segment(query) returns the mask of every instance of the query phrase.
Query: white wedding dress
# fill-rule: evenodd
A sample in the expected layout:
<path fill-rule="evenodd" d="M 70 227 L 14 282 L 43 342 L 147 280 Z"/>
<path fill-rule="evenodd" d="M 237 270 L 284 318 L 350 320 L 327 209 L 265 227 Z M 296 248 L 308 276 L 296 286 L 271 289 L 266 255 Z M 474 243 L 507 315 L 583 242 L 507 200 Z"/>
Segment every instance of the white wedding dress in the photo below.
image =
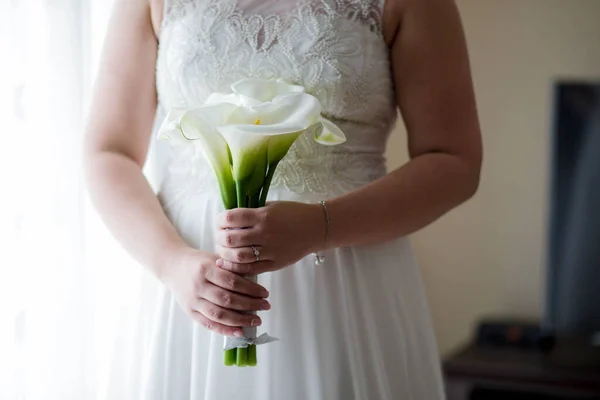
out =
<path fill-rule="evenodd" d="M 403 238 L 373 246 L 342 248 L 325 252 L 326 264 L 317 267 L 311 256 L 285 269 L 260 276 L 260 281 L 270 292 L 271 310 L 260 314 L 264 324 L 258 329 L 282 340 L 258 347 L 258 366 L 252 369 L 223 366 L 223 338 L 194 323 L 181 310 L 171 294 L 160 285 L 145 285 L 144 297 L 155 301 L 142 304 L 137 332 L 120 353 L 130 352 L 129 362 L 115 365 L 111 399 L 176 400 L 353 400 L 435 400 L 444 398 L 438 355 L 420 275 L 407 239 Z M 160 107 L 157 124 L 170 107 L 200 106 L 212 91 L 225 92 L 235 80 L 248 77 L 279 78 L 301 85 L 322 101 L 325 115 L 344 131 L 348 142 L 336 147 L 319 146 L 309 137 L 301 137 L 280 166 L 270 193 L 270 199 L 312 202 L 335 197 L 385 175 L 384 147 L 397 116 L 387 45 L 382 38 L 381 21 L 384 0 L 167 0 L 159 45 L 157 84 Z M 165 211 L 182 236 L 193 246 L 209 251 L 214 249 L 214 217 L 223 210 L 215 178 L 200 154 L 190 146 L 182 149 L 156 148 L 152 155 L 161 174 L 158 192 Z"/>

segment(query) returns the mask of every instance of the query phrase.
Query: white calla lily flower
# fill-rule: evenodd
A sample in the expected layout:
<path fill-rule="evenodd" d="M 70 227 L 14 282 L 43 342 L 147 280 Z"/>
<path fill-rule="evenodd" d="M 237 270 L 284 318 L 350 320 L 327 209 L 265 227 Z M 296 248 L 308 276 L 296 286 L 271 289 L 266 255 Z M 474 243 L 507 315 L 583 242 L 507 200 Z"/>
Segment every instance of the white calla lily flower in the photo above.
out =
<path fill-rule="evenodd" d="M 216 92 L 209 95 L 204 105 L 209 105 L 213 104 L 226 103 L 233 104 L 238 106 L 242 106 L 242 100 L 238 94 L 232 93 L 227 94 L 223 93 Z"/>
<path fill-rule="evenodd" d="M 284 142 L 289 142 L 290 134 L 296 135 L 312 126 L 320 117 L 321 106 L 317 99 L 304 93 L 294 93 L 278 96 L 272 101 L 253 108 L 238 107 L 231 115 L 227 124 L 217 128 L 229 145 L 233 160 L 233 174 L 236 181 L 244 179 L 253 173 L 252 166 L 256 155 L 272 139 L 276 140 L 283 135 L 287 136 Z M 269 165 L 273 159 L 268 155 Z"/>
<path fill-rule="evenodd" d="M 162 140 L 167 140 L 173 145 L 182 145 L 189 144 L 189 140 L 185 138 L 182 134 L 180 124 L 181 117 L 186 113 L 186 110 L 176 109 L 172 109 L 167 115 L 160 128 L 158 132 L 158 138 Z"/>
<path fill-rule="evenodd" d="M 162 139 L 167 139 L 173 144 L 177 145 L 194 143 L 200 148 L 216 176 L 224 203 L 227 208 L 233 208 L 236 204 L 236 189 L 232 174 L 228 146 L 225 140 L 215 128 L 225 122 L 237 106 L 225 102 L 187 111 L 175 110 L 171 111 L 159 130 L 158 137 Z"/>
<path fill-rule="evenodd" d="M 324 118 L 320 118 L 319 122 L 320 122 L 322 129 L 318 129 L 315 135 L 315 139 L 319 144 L 331 146 L 340 144 L 344 143 L 346 139 L 344 134 L 342 130 L 330 121 Z"/>
<path fill-rule="evenodd" d="M 231 86 L 231 90 L 243 100 L 243 104 L 258 104 L 272 101 L 278 96 L 293 93 L 304 93 L 305 91 L 304 87 L 290 84 L 281 79 L 272 79 L 270 80 L 251 78 L 238 81 Z"/>
<path fill-rule="evenodd" d="M 211 101 L 224 101 L 240 105 L 247 104 L 241 111 L 235 113 L 230 122 L 236 124 L 247 124 L 255 120 L 261 122 L 255 127 L 246 127 L 239 130 L 237 134 L 233 133 L 229 135 L 233 141 L 236 135 L 256 134 L 270 136 L 269 143 L 268 163 L 271 165 L 278 162 L 284 157 L 295 140 L 302 133 L 313 127 L 316 134 L 314 139 L 320 144 L 329 145 L 335 145 L 343 143 L 345 139 L 343 132 L 335 125 L 321 116 L 321 108 L 320 103 L 314 96 L 304 93 L 304 88 L 300 86 L 290 85 L 280 80 L 271 80 L 249 79 L 238 82 L 231 87 L 235 94 L 225 95 L 213 95 Z M 249 138 L 249 143 L 259 144 Z M 221 129 L 221 134 L 226 130 Z"/>
<path fill-rule="evenodd" d="M 305 92 L 303 87 L 286 83 L 280 79 L 245 79 L 234 83 L 231 87 L 232 93 L 212 93 L 203 106 L 188 111 L 172 110 L 159 130 L 159 138 L 167 139 L 176 145 L 193 142 L 198 143 L 218 178 L 223 195 L 229 198 L 233 180 L 237 186 L 237 191 L 249 189 L 244 186 L 251 180 L 253 196 L 261 175 L 265 176 L 264 180 L 267 187 L 277 165 L 285 156 L 297 138 L 305 132 L 314 133 L 314 141 L 324 145 L 336 145 L 346 141 L 343 132 L 334 124 L 321 116 L 321 104 L 317 98 Z M 238 193 L 238 204 L 248 193 Z"/>

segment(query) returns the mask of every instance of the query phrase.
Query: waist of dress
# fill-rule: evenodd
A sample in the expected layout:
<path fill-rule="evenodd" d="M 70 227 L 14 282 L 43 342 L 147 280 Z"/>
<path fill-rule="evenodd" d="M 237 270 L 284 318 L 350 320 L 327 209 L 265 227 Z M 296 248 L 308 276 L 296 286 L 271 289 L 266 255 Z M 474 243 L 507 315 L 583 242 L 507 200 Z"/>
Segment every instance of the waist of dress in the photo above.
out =
<path fill-rule="evenodd" d="M 294 193 L 305 194 L 309 193 L 329 197 L 342 194 L 369 183 L 384 175 L 386 171 L 385 158 L 381 153 L 359 152 L 331 152 L 317 157 L 299 157 L 292 155 L 283 159 L 276 171 L 273 181 L 272 187 L 284 188 Z"/>
<path fill-rule="evenodd" d="M 296 195 L 306 195 L 323 199 L 334 197 L 348 192 L 371 182 L 386 174 L 385 158 L 381 153 L 361 152 L 328 152 L 312 156 L 305 155 L 301 157 L 294 153 L 288 155 L 279 163 L 271 185 L 271 190 L 286 191 Z M 160 191 L 161 198 L 166 204 L 191 195 L 219 194 L 217 181 L 212 170 L 202 154 L 198 153 L 190 154 L 179 154 L 173 156 L 166 168 Z"/>

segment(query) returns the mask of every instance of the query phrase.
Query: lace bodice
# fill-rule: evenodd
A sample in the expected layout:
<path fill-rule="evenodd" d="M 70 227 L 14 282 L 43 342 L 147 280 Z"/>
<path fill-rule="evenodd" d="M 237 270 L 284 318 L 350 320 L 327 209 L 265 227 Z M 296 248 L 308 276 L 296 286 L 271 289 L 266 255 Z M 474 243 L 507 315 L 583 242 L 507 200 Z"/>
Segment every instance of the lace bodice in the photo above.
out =
<path fill-rule="evenodd" d="M 382 37 L 381 18 L 384 0 L 167 0 L 159 44 L 157 68 L 157 85 L 160 107 L 164 110 L 174 107 L 200 106 L 212 91 L 228 91 L 230 84 L 242 78 L 281 78 L 304 87 L 321 101 L 325 115 L 344 131 L 348 141 L 341 146 L 329 147 L 318 145 L 308 136 L 299 138 L 279 167 L 272 186 L 283 186 L 296 193 L 310 192 L 325 196 L 359 186 L 375 179 L 385 173 L 384 150 L 388 135 L 395 121 L 396 111 L 387 45 Z M 211 172 L 200 155 L 189 149 L 174 150 L 167 167 L 167 179 L 189 183 L 212 181 Z"/>

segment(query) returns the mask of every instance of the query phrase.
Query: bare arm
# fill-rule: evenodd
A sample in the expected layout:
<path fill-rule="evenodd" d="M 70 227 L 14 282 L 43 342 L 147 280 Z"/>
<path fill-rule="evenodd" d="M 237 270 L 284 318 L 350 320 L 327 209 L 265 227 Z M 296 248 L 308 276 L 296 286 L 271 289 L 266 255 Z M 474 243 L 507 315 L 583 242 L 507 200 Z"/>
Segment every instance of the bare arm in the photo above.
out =
<path fill-rule="evenodd" d="M 478 186 L 482 155 L 480 134 L 466 45 L 458 11 L 453 0 L 404 0 L 397 10 L 401 16 L 400 25 L 391 49 L 391 54 L 398 104 L 407 128 L 411 160 L 405 165 L 366 187 L 330 201 L 328 207 L 331 218 L 330 246 L 334 247 L 373 243 L 412 233 L 429 224 L 473 195 Z"/>
<path fill-rule="evenodd" d="M 96 82 L 85 142 L 85 162 L 89 191 L 95 205 L 111 231 L 127 250 L 140 262 L 157 275 L 161 275 L 160 268 L 166 264 L 166 258 L 185 245 L 164 214 L 158 201 L 142 173 L 142 169 L 146 156 L 156 109 L 155 68 L 157 52 L 157 43 L 152 26 L 149 6 L 146 0 L 119 1 L 110 23 L 100 71 Z"/>
<path fill-rule="evenodd" d="M 150 7 L 146 0 L 121 0 L 117 5 L 109 28 L 104 57 L 96 85 L 85 145 L 85 164 L 88 186 L 93 201 L 108 227 L 125 248 L 169 287 L 184 311 L 193 319 L 207 328 L 226 335 L 242 335 L 241 326 L 255 326 L 261 323 L 259 317 L 237 312 L 269 309 L 269 303 L 262 299 L 269 294 L 262 286 L 217 267 L 215 254 L 191 248 L 181 238 L 165 215 L 157 199 L 143 175 L 142 170 L 148 148 L 157 102 L 155 84 L 155 66 L 157 54 L 157 42 L 152 25 Z"/>

